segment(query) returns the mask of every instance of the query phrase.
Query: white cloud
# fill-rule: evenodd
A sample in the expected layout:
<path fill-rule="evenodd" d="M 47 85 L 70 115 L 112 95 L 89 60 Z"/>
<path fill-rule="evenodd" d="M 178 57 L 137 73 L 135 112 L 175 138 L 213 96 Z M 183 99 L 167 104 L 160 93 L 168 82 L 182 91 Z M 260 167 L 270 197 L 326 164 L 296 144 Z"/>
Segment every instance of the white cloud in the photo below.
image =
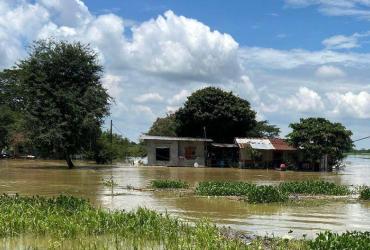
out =
<path fill-rule="evenodd" d="M 324 15 L 333 16 L 353 16 L 357 18 L 367 19 L 370 20 L 370 1 L 366 0 L 285 0 L 286 6 L 291 7 L 302 8 L 310 6 L 317 6 L 319 11 Z"/>
<path fill-rule="evenodd" d="M 357 94 L 349 92 L 343 94 L 335 92 L 333 93 L 328 93 L 327 96 L 334 107 L 332 113 L 338 116 L 347 116 L 356 118 L 369 119 L 370 117 L 370 92 L 362 91 Z"/>
<path fill-rule="evenodd" d="M 157 102 L 159 102 L 163 101 L 164 98 L 158 93 L 147 93 L 140 95 L 134 98 L 135 101 L 139 103 Z"/>
<path fill-rule="evenodd" d="M 283 101 L 283 104 L 285 104 L 287 108 L 301 112 L 316 112 L 321 110 L 324 108 L 324 104 L 322 100 L 320 95 L 314 91 L 305 87 L 300 87 L 297 93 Z M 281 105 L 282 107 L 283 109 L 283 105 Z"/>
<path fill-rule="evenodd" d="M 365 53 L 339 52 L 329 50 L 311 51 L 301 49 L 283 50 L 279 50 L 271 48 L 249 47 L 243 47 L 240 52 L 240 57 L 244 64 L 250 67 L 278 69 L 291 69 L 303 66 L 312 65 L 337 64 L 341 64 L 347 66 L 355 66 L 361 67 L 370 63 L 370 54 Z"/>
<path fill-rule="evenodd" d="M 168 100 L 168 103 L 171 104 L 179 104 L 183 103 L 186 99 L 191 93 L 190 91 L 184 89 L 182 90 L 178 93 L 173 96 L 173 97 Z"/>
<path fill-rule="evenodd" d="M 122 77 L 115 75 L 107 73 L 103 78 L 102 81 L 103 85 L 108 91 L 109 95 L 116 99 L 118 99 L 122 93 Z"/>
<path fill-rule="evenodd" d="M 316 76 L 324 78 L 332 78 L 341 77 L 345 76 L 345 74 L 340 68 L 329 65 L 323 65 L 318 68 L 315 73 L 316 75 Z"/>
<path fill-rule="evenodd" d="M 359 47 L 358 41 L 357 37 L 353 36 L 336 35 L 326 39 L 322 42 L 325 47 L 329 49 L 349 49 Z"/>

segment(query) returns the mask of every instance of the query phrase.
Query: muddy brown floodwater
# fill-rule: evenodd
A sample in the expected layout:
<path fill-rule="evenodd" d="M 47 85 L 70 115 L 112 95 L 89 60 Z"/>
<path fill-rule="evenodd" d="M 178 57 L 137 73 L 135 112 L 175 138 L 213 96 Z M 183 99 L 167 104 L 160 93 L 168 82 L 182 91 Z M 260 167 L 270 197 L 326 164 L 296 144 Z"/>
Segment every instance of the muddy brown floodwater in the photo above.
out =
<path fill-rule="evenodd" d="M 80 162 L 75 170 L 67 170 L 63 162 L 53 161 L 46 161 L 0 160 L 0 193 L 28 195 L 38 195 L 53 196 L 61 194 L 69 194 L 89 199 L 93 204 L 109 209 L 120 209 L 131 210 L 140 206 L 157 210 L 162 212 L 166 211 L 172 215 L 192 221 L 199 218 L 206 217 L 219 225 L 225 225 L 237 230 L 241 230 L 261 235 L 272 234 L 279 236 L 284 235 L 293 229 L 293 235 L 300 236 L 304 235 L 313 236 L 317 231 L 330 230 L 341 232 L 348 230 L 370 231 L 370 202 L 350 201 L 333 201 L 319 202 L 313 201 L 312 204 L 296 205 L 268 204 L 256 205 L 220 198 L 194 197 L 174 192 L 156 192 L 128 190 L 126 186 L 147 187 L 152 179 L 180 179 L 188 182 L 194 187 L 198 181 L 209 180 L 237 180 L 251 182 L 259 184 L 272 184 L 286 181 L 312 179 L 322 179 L 345 185 L 370 185 L 370 156 L 350 156 L 345 159 L 346 167 L 341 171 L 330 173 L 292 172 L 282 172 L 271 170 L 258 170 L 206 168 L 133 167 L 121 165 L 110 167 L 95 166 Z M 102 179 L 107 179 L 112 176 L 119 185 L 113 189 L 116 195 L 112 196 L 110 188 L 103 185 Z"/>

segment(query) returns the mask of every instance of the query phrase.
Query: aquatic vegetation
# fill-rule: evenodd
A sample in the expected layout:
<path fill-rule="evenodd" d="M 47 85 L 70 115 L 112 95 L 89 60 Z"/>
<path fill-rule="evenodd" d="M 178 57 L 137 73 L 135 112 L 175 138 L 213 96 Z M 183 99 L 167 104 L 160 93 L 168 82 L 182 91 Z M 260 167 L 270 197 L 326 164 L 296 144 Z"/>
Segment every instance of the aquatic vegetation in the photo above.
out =
<path fill-rule="evenodd" d="M 258 186 L 254 188 L 250 189 L 250 190 L 247 195 L 247 201 L 251 203 L 262 203 L 279 202 L 283 202 L 288 200 L 288 195 L 284 192 L 283 192 L 278 188 L 274 186 L 266 185 L 261 185 L 263 186 Z"/>
<path fill-rule="evenodd" d="M 200 182 L 196 188 L 196 194 L 200 195 L 211 196 L 246 196 L 250 191 L 252 189 L 256 187 L 256 186 L 257 185 L 244 182 L 219 181 L 207 181 L 203 182 Z"/>
<path fill-rule="evenodd" d="M 341 234 L 335 233 L 328 231 L 317 234 L 319 235 L 313 240 L 308 242 L 310 249 L 325 250 L 337 250 L 352 249 L 356 249 L 361 250 L 370 249 L 370 232 L 348 232 Z"/>
<path fill-rule="evenodd" d="M 113 188 L 113 187 L 118 185 L 118 183 L 117 183 L 113 180 L 113 176 L 112 176 L 108 179 L 103 179 L 103 185 L 109 187 Z"/>
<path fill-rule="evenodd" d="M 186 182 L 179 180 L 154 180 L 151 182 L 151 186 L 154 188 L 169 189 L 173 188 L 172 189 L 188 188 L 189 186 Z"/>
<path fill-rule="evenodd" d="M 279 187 L 283 192 L 298 194 L 306 194 L 315 195 L 319 194 L 324 195 L 346 195 L 350 194 L 350 190 L 347 186 L 339 185 L 336 184 L 331 182 L 319 180 L 307 180 L 305 181 L 301 181 L 285 182 L 280 184 Z"/>
<path fill-rule="evenodd" d="M 360 193 L 360 199 L 365 200 L 370 200 L 370 187 L 362 187 Z"/>
<path fill-rule="evenodd" d="M 161 214 L 144 208 L 140 208 L 133 212 L 117 211 L 109 211 L 92 207 L 88 201 L 70 196 L 59 196 L 55 198 L 8 196 L 3 194 L 0 198 L 0 238 L 26 235 L 45 236 L 57 239 L 75 239 L 87 236 L 98 236 L 116 238 L 140 249 L 141 244 L 146 244 L 150 246 L 160 246 L 164 249 L 246 249 L 245 245 L 238 239 L 225 239 L 221 234 L 216 226 L 203 219 L 191 226 L 187 223 L 171 217 L 167 214 Z"/>

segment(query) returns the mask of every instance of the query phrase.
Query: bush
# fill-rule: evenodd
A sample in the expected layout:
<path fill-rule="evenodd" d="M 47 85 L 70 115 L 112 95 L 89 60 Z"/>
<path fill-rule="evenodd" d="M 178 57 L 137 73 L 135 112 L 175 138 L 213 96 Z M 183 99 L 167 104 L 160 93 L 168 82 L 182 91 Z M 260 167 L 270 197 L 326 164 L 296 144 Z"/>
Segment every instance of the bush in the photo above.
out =
<path fill-rule="evenodd" d="M 236 182 L 214 181 L 207 181 L 205 182 L 200 182 L 197 187 L 196 190 L 196 194 L 200 195 L 215 196 L 244 196 L 248 194 L 250 190 L 256 187 L 256 185 L 243 182 Z"/>
<path fill-rule="evenodd" d="M 360 199 L 365 200 L 370 200 L 370 187 L 364 187 L 360 192 Z"/>
<path fill-rule="evenodd" d="M 170 188 L 188 188 L 189 186 L 186 182 L 179 180 L 154 180 L 151 182 L 151 186 L 155 188 L 169 189 Z"/>
<path fill-rule="evenodd" d="M 255 203 L 262 203 L 279 202 L 283 202 L 288 200 L 288 195 L 284 192 L 283 192 L 278 188 L 273 186 L 265 185 L 261 185 L 263 186 L 258 186 L 255 188 L 251 189 L 247 195 L 247 198 L 248 202 Z"/>
<path fill-rule="evenodd" d="M 323 250 L 342 250 L 346 249 L 357 250 L 361 250 L 370 249 L 370 232 L 348 232 L 341 234 L 334 233 L 327 231 L 318 234 L 316 238 L 308 243 L 310 248 L 310 249 Z"/>
<path fill-rule="evenodd" d="M 350 191 L 348 187 L 342 185 L 338 185 L 334 183 L 329 182 L 320 180 L 316 181 L 317 180 L 309 180 L 305 181 L 297 181 L 281 183 L 279 187 L 283 192 L 301 194 L 311 194 L 334 195 L 347 195 L 351 192 Z"/>

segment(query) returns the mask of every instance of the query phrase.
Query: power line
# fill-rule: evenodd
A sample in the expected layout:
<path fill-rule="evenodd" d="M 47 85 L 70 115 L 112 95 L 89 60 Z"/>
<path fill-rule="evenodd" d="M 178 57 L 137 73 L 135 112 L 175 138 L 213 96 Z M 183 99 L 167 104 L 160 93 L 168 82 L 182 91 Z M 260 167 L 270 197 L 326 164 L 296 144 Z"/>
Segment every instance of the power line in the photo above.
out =
<path fill-rule="evenodd" d="M 366 139 L 370 138 L 370 136 L 366 136 L 368 137 L 365 137 L 352 141 L 355 142 Z"/>
<path fill-rule="evenodd" d="M 115 124 L 113 124 L 113 126 L 123 137 L 124 134 L 121 130 L 117 128 Z"/>

